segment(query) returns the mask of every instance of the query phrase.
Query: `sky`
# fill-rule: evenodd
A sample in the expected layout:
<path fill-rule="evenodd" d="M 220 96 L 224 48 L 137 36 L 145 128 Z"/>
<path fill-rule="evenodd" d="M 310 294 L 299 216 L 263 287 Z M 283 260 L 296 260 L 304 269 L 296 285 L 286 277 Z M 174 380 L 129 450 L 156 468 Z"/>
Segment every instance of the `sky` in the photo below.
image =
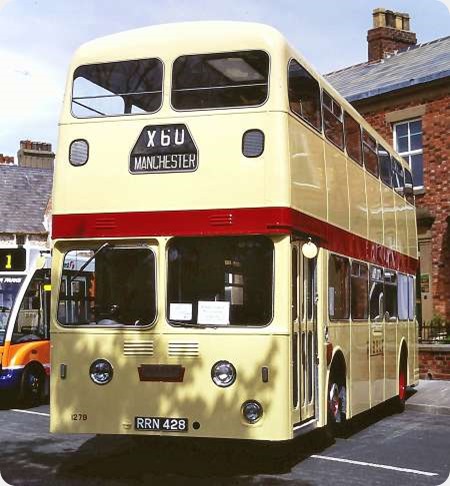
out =
<path fill-rule="evenodd" d="M 98 37 L 125 30 L 164 23 L 199 20 L 234 20 L 265 23 L 277 28 L 322 74 L 367 60 L 367 30 L 372 27 L 372 10 L 379 7 L 409 13 L 411 20 L 411 30 L 417 34 L 418 42 L 422 43 L 450 35 L 450 0 L 228 0 L 220 2 L 216 0 L 16 0 L 0 0 L 0 153 L 16 156 L 20 140 L 30 139 L 35 141 L 50 142 L 55 150 L 57 141 L 57 128 L 64 90 L 66 74 L 73 53 L 79 45 Z"/>

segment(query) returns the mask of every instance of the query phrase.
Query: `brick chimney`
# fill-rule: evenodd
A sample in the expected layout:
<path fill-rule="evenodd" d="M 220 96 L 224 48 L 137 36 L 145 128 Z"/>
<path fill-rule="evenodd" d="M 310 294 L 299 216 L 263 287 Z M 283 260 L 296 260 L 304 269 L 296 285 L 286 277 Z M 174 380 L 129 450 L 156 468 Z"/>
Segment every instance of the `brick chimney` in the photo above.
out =
<path fill-rule="evenodd" d="M 407 13 L 395 12 L 381 8 L 373 9 L 373 28 L 368 31 L 367 39 L 368 43 L 368 58 L 369 62 L 379 61 L 398 50 L 413 46 L 417 44 L 416 34 L 410 31 L 410 18 Z"/>
<path fill-rule="evenodd" d="M 17 154 L 19 166 L 37 168 L 43 168 L 52 169 L 55 155 L 52 151 L 52 146 L 48 143 L 29 141 L 31 140 L 22 140 L 20 143 L 20 148 Z"/>
<path fill-rule="evenodd" d="M 15 157 L 11 156 L 4 155 L 0 153 L 0 165 L 14 165 L 14 158 Z"/>

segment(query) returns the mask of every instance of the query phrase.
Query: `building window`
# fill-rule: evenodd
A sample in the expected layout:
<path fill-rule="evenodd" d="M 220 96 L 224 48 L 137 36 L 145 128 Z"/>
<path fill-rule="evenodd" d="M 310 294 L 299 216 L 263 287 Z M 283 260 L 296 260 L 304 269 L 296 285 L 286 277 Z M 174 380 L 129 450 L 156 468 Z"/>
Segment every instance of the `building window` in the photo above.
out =
<path fill-rule="evenodd" d="M 421 188 L 424 186 L 423 179 L 423 154 L 422 131 L 422 123 L 420 119 L 397 123 L 394 126 L 394 144 L 397 151 L 407 162 L 411 168 L 412 172 L 414 187 L 417 188 Z"/>

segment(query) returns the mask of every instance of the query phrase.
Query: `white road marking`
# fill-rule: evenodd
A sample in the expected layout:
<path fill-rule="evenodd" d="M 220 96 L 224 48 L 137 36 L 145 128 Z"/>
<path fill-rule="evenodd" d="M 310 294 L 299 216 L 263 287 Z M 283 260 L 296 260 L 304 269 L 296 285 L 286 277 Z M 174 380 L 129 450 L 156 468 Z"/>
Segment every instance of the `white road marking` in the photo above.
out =
<path fill-rule="evenodd" d="M 17 409 L 11 409 L 11 411 L 21 413 L 25 413 L 38 415 L 50 417 L 50 414 L 46 413 L 33 411 Z"/>
<path fill-rule="evenodd" d="M 439 474 L 423 471 L 386 465 L 352 460 L 328 456 L 314 455 L 309 456 L 314 458 L 346 463 L 357 465 L 366 466 L 397 471 L 402 472 L 409 473 L 426 476 L 436 476 Z"/>

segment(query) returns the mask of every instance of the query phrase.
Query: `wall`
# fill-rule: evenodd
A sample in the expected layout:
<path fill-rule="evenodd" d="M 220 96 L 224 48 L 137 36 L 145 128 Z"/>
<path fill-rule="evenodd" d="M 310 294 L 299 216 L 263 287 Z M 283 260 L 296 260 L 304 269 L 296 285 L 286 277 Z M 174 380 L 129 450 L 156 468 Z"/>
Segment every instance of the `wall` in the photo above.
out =
<path fill-rule="evenodd" d="M 393 143 L 393 122 L 405 120 L 418 117 L 422 118 L 424 169 L 424 192 L 415 196 L 418 210 L 418 229 L 420 244 L 421 258 L 425 259 L 421 265 L 422 269 L 431 268 L 432 273 L 430 294 L 434 305 L 429 307 L 429 301 L 425 302 L 422 297 L 425 321 L 431 319 L 433 313 L 440 314 L 450 322 L 450 248 L 450 231 L 448 219 L 450 211 L 450 88 L 444 84 L 436 83 L 417 88 L 410 88 L 394 93 L 353 103 L 361 113 L 388 142 Z"/>
<path fill-rule="evenodd" d="M 450 344 L 445 345 L 435 344 L 430 345 L 419 345 L 419 365 L 420 379 L 435 379 L 450 380 Z"/>

